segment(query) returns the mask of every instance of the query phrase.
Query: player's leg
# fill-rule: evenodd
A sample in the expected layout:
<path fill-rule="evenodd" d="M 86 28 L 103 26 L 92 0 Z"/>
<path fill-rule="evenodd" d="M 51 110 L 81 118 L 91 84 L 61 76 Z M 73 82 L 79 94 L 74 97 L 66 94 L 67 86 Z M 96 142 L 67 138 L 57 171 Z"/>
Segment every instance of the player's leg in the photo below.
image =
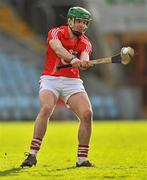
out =
<path fill-rule="evenodd" d="M 40 101 L 40 111 L 35 121 L 34 131 L 33 138 L 37 138 L 41 140 L 42 140 L 45 134 L 47 127 L 48 120 L 50 117 L 52 113 L 54 108 L 57 101 L 57 97 L 53 94 L 54 93 L 48 90 L 44 90 L 42 91 L 41 91 L 39 95 Z"/>
<path fill-rule="evenodd" d="M 91 133 L 92 111 L 91 105 L 88 97 L 86 93 L 81 92 L 79 93 L 73 94 L 68 100 L 68 104 L 71 108 L 76 114 L 78 117 L 80 121 L 79 131 L 78 136 L 79 144 L 83 144 L 88 145 L 90 140 Z"/>
<path fill-rule="evenodd" d="M 92 111 L 91 104 L 87 95 L 85 92 L 82 92 L 74 94 L 68 99 L 68 104 L 71 108 L 76 114 L 78 117 L 80 121 L 79 129 L 78 134 L 78 139 L 79 143 L 78 148 L 78 159 L 77 166 L 92 166 L 92 165 L 87 159 L 89 147 L 90 137 L 91 137 L 92 123 L 92 119 L 93 115 Z"/>
<path fill-rule="evenodd" d="M 34 131 L 33 138 L 31 142 L 30 148 L 30 152 L 27 158 L 21 165 L 22 167 L 26 166 L 30 166 L 35 165 L 37 161 L 36 158 L 36 157 L 41 145 L 43 137 L 44 137 L 47 127 L 48 120 L 50 117 L 56 104 L 57 100 L 57 98 L 53 92 L 48 90 L 42 90 L 39 95 L 40 101 L 40 111 L 35 121 Z"/>
<path fill-rule="evenodd" d="M 48 90 L 45 90 L 41 91 L 39 96 L 40 98 L 40 107 L 41 105 L 40 111 L 35 121 L 34 133 L 33 137 L 35 138 L 36 137 L 40 139 L 43 139 L 44 136 L 46 131 L 48 119 L 49 119 L 52 113 L 57 101 L 57 97 L 54 94 L 54 93 Z"/>

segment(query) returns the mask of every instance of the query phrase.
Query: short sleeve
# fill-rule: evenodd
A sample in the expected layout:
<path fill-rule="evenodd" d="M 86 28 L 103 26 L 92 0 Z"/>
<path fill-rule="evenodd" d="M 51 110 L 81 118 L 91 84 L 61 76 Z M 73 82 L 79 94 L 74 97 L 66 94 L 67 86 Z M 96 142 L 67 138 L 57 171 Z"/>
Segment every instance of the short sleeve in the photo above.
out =
<path fill-rule="evenodd" d="M 82 51 L 86 51 L 89 55 L 92 53 L 92 46 L 89 40 L 87 39 L 82 39 L 82 45 L 83 43 L 82 47 Z"/>
<path fill-rule="evenodd" d="M 90 42 L 89 41 L 86 45 L 85 43 L 85 51 L 90 55 L 92 52 L 92 46 Z"/>
<path fill-rule="evenodd" d="M 52 29 L 48 32 L 47 43 L 51 40 L 54 39 L 60 39 L 60 36 L 61 32 L 59 28 L 54 28 Z"/>

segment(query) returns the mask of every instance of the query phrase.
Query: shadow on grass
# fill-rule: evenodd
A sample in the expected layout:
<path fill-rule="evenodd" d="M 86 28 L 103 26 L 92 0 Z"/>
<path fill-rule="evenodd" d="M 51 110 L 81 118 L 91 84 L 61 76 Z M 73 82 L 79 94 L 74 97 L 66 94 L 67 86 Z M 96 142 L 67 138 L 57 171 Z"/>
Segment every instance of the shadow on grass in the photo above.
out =
<path fill-rule="evenodd" d="M 42 167 L 45 167 L 49 173 L 50 172 L 60 171 L 69 170 L 76 169 L 78 167 L 74 166 L 61 168 L 49 169 L 49 167 L 45 165 Z"/>
<path fill-rule="evenodd" d="M 66 170 L 75 169 L 78 167 L 74 166 L 70 166 L 72 167 L 59 168 L 54 169 L 54 171 L 62 171 Z"/>
<path fill-rule="evenodd" d="M 45 170 L 48 172 L 52 172 L 63 171 L 76 169 L 87 168 L 97 168 L 95 167 L 79 167 L 73 166 L 61 168 L 50 169 L 48 166 L 42 166 L 47 169 Z"/>
<path fill-rule="evenodd" d="M 13 168 L 2 171 L 0 171 L 0 177 L 10 175 L 15 175 L 23 169 L 20 167 L 16 168 Z"/>

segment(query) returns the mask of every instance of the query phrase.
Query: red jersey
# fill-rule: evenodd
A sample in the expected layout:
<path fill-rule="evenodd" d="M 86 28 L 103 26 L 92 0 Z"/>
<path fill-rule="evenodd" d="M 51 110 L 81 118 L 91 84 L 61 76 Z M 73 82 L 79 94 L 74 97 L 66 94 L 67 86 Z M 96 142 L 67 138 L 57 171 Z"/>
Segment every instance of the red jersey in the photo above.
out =
<path fill-rule="evenodd" d="M 51 47 L 50 48 L 49 42 L 50 40 L 55 39 L 59 39 L 61 42 L 64 48 L 70 52 L 72 54 L 76 55 L 78 59 L 79 57 L 80 59 L 81 52 L 86 51 L 90 56 L 90 54 L 92 50 L 91 44 L 87 37 L 84 35 L 79 36 L 77 40 L 71 40 L 69 37 L 68 26 L 62 26 L 55 28 L 51 29 L 48 33 L 47 41 L 47 45 L 46 60 L 44 69 L 42 75 L 60 76 L 72 78 L 80 78 L 79 71 L 80 70 L 76 67 L 72 68 L 65 68 L 61 69 L 58 71 L 56 70 L 56 66 L 59 65 L 67 64 L 69 63 L 59 57 L 57 55 Z"/>

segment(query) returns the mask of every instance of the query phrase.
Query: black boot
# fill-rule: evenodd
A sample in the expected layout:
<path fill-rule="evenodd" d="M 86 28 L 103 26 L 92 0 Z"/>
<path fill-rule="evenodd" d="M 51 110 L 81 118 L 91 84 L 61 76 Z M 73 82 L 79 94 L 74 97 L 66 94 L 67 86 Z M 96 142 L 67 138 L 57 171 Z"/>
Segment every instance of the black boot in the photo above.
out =
<path fill-rule="evenodd" d="M 35 156 L 31 154 L 27 154 L 27 158 L 24 160 L 20 166 L 23 168 L 24 167 L 32 167 L 34 165 L 35 166 L 37 162 L 37 160 Z"/>
<path fill-rule="evenodd" d="M 84 163 L 78 164 L 78 162 L 76 163 L 76 167 L 95 167 L 95 165 L 91 163 L 87 160 L 87 161 L 82 162 Z"/>

